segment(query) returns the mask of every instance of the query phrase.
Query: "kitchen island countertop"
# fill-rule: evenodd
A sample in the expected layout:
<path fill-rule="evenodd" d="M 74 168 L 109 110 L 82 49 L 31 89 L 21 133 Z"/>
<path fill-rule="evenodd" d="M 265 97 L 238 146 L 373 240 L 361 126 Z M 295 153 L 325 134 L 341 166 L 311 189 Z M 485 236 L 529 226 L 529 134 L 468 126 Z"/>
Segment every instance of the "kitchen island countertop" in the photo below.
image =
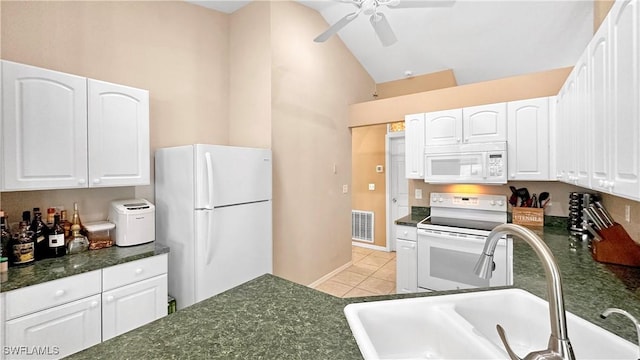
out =
<path fill-rule="evenodd" d="M 72 355 L 72 359 L 120 358 L 129 359 L 362 359 L 343 312 L 344 306 L 350 303 L 422 296 L 436 296 L 452 292 L 440 292 L 341 299 L 271 275 L 264 275 L 242 285 L 79 353 Z M 585 243 L 571 243 L 565 230 L 545 230 L 544 239 L 554 253 L 563 277 L 566 309 L 633 342 L 637 339 L 634 327 L 626 318 L 612 316 L 605 320 L 599 318 L 599 313 L 607 307 L 619 307 L 640 316 L 640 269 L 598 263 L 593 261 Z M 546 285 L 544 273 L 532 249 L 521 240 L 514 240 L 514 269 L 515 287 L 522 288 L 545 298 Z"/>

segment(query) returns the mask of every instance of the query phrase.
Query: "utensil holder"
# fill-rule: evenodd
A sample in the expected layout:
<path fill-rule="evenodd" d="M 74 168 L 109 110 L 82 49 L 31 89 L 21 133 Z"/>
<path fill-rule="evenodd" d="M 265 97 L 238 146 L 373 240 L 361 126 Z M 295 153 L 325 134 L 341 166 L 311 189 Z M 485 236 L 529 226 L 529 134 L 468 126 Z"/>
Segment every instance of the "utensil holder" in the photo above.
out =
<path fill-rule="evenodd" d="M 593 241 L 591 245 L 591 250 L 593 259 L 599 262 L 638 267 L 640 267 L 640 245 L 636 244 L 623 227 L 619 223 L 615 223 L 611 227 L 603 229 L 597 231 L 602 238 L 602 241 Z"/>
<path fill-rule="evenodd" d="M 540 208 L 516 207 L 512 207 L 512 223 L 529 227 L 544 227 L 544 209 Z"/>

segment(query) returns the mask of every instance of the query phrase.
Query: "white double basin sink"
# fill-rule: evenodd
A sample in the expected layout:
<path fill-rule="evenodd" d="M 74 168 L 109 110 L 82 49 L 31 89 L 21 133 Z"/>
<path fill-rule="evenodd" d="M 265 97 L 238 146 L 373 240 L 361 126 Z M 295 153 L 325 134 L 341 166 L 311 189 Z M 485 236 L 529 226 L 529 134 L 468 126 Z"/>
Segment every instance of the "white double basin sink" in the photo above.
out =
<path fill-rule="evenodd" d="M 511 347 L 520 358 L 531 352 L 547 348 L 550 332 L 548 302 L 523 290 L 517 289 L 505 289 L 468 293 L 350 304 L 344 310 L 352 332 L 365 359 L 509 359 L 496 330 L 497 323 L 503 327 Z M 567 329 L 576 359 L 638 359 L 638 347 L 630 342 L 567 311 Z"/>

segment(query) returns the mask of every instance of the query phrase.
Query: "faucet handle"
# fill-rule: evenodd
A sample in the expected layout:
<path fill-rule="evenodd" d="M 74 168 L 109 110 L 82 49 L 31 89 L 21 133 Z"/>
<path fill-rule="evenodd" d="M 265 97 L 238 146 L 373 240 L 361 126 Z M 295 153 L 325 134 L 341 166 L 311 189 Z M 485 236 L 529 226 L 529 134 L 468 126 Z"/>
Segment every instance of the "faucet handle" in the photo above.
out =
<path fill-rule="evenodd" d="M 496 329 L 501 340 L 504 345 L 507 352 L 511 360 L 523 360 L 521 357 L 520 359 L 511 348 L 506 337 L 504 330 L 501 326 L 502 325 L 496 324 Z"/>

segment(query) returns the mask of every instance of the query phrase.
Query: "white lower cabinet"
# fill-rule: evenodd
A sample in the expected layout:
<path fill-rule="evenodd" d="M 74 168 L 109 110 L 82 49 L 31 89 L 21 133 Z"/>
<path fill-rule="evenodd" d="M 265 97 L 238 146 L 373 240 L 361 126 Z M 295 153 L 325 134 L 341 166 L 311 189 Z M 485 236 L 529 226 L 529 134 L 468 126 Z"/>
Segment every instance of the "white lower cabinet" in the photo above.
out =
<path fill-rule="evenodd" d="M 167 315 L 167 274 L 156 277 L 118 288 L 113 290 L 107 291 L 102 294 L 102 337 L 104 341 L 121 334 L 146 324 Z"/>
<path fill-rule="evenodd" d="M 101 342 L 101 308 L 100 295 L 95 295 L 90 297 L 48 309 L 7 321 L 5 329 L 6 337 L 4 352 L 8 359 L 34 358 L 39 359 L 57 359 L 74 353 L 97 344 Z"/>
<path fill-rule="evenodd" d="M 72 354 L 167 315 L 167 282 L 168 258 L 167 253 L 106 268 L 26 287 L 0 294 L 0 344 L 2 349 L 0 359 L 56 359 Z"/>
<path fill-rule="evenodd" d="M 418 291 L 417 282 L 417 228 L 408 226 L 396 226 L 397 230 L 396 237 L 396 277 L 397 293 L 413 293 Z"/>

